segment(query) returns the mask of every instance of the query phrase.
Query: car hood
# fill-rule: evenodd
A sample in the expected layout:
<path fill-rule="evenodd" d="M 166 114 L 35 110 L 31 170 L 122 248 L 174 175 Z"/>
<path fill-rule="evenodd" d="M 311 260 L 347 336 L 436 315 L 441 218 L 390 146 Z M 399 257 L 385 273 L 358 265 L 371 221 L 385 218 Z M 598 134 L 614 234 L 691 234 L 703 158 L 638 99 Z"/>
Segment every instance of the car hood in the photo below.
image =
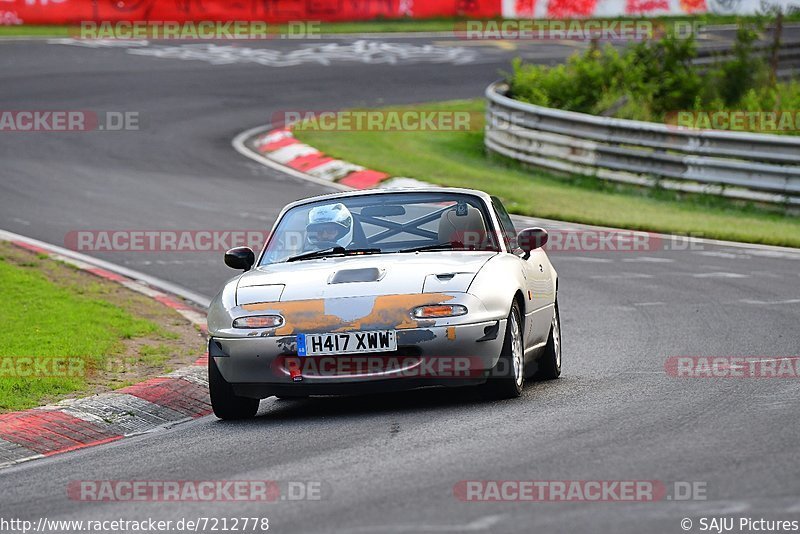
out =
<path fill-rule="evenodd" d="M 465 292 L 479 270 L 497 252 L 446 251 L 438 252 L 369 255 L 356 257 L 338 257 L 274 264 L 258 267 L 242 275 L 238 281 L 236 295 L 237 305 L 261 302 L 280 302 L 324 298 L 446 292 Z"/>

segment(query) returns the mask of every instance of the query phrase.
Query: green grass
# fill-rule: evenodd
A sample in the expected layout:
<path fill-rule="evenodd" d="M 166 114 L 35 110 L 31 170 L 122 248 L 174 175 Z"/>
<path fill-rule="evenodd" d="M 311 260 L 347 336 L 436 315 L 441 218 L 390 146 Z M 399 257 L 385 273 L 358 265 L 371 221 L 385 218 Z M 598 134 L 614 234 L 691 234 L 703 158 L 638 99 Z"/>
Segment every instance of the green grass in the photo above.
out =
<path fill-rule="evenodd" d="M 50 377 L 27 377 L 9 376 L 8 367 L 14 358 L 29 357 L 39 359 L 68 358 L 72 360 L 80 359 L 85 362 L 85 370 L 101 369 L 108 359 L 117 355 L 124 349 L 121 339 L 131 339 L 160 333 L 159 327 L 152 322 L 135 317 L 120 308 L 94 296 L 95 289 L 91 287 L 80 288 L 70 285 L 58 285 L 46 276 L 36 263 L 14 264 L 4 258 L 0 263 L 0 322 L 4 326 L 0 331 L 0 411 L 17 410 L 36 406 L 49 399 L 86 390 L 89 377 L 82 373 L 72 373 L 78 376 Z M 146 355 L 152 358 L 161 355 Z"/>
<path fill-rule="evenodd" d="M 471 124 L 470 131 L 454 132 L 296 131 L 298 138 L 333 156 L 394 175 L 415 178 L 441 185 L 474 188 L 498 195 L 512 213 L 598 225 L 709 237 L 720 239 L 800 247 L 800 218 L 773 212 L 759 207 L 742 205 L 714 197 L 680 195 L 665 191 L 613 185 L 593 178 L 557 177 L 525 168 L 505 158 L 486 156 L 483 145 L 482 124 Z M 479 112 L 483 110 L 483 100 L 478 99 L 407 107 L 402 109 L 426 109 Z"/>
<path fill-rule="evenodd" d="M 0 26 L 0 37 L 66 37 L 70 36 L 70 26 L 48 25 L 13 25 L 11 26 Z"/>
<path fill-rule="evenodd" d="M 319 32 L 324 34 L 411 32 L 446 32 L 454 30 L 455 25 L 461 24 L 468 19 L 450 18 L 432 18 L 430 19 L 379 19 L 367 21 L 347 22 L 324 22 L 319 25 Z M 67 37 L 75 34 L 79 26 L 53 25 L 20 25 L 18 26 L 0 26 L 0 37 Z M 707 24 L 731 24 L 739 20 L 755 20 L 755 17 L 738 17 L 731 15 L 707 15 L 668 17 L 656 17 L 648 19 L 668 24 L 675 21 L 691 20 Z M 793 14 L 785 16 L 785 22 L 800 20 L 800 14 Z M 286 25 L 270 25 L 282 33 L 286 33 Z M 632 17 L 618 17 L 607 20 L 630 20 Z M 492 19 L 500 22 L 504 19 Z"/>
<path fill-rule="evenodd" d="M 145 345 L 140 348 L 138 354 L 138 360 L 152 366 L 160 366 L 165 364 L 170 358 L 172 354 L 172 347 L 162 344 L 155 346 Z"/>

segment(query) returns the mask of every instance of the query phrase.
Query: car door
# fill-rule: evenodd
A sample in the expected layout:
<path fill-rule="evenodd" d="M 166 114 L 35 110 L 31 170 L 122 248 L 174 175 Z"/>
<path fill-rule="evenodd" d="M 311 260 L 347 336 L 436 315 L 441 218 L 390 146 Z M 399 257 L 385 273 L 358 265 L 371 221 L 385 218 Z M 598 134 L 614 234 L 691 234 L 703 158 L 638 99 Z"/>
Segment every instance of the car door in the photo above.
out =
<path fill-rule="evenodd" d="M 552 316 L 552 284 L 550 270 L 545 252 L 541 249 L 536 249 L 531 252 L 527 260 L 523 259 L 523 253 L 516 241 L 517 232 L 507 211 L 499 199 L 492 197 L 492 202 L 494 210 L 501 227 L 508 250 L 519 259 L 522 271 L 526 281 L 525 334 L 526 348 L 536 347 L 546 342 Z"/>

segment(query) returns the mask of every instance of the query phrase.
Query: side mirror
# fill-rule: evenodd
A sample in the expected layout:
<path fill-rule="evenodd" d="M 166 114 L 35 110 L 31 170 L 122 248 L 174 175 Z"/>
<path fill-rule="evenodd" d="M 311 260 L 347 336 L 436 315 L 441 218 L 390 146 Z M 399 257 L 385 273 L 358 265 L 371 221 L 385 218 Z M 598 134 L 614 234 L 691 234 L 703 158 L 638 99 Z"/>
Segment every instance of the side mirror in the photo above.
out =
<path fill-rule="evenodd" d="M 528 255 L 534 250 L 542 247 L 548 242 L 548 235 L 547 231 L 541 228 L 536 227 L 522 230 L 517 237 L 518 246 Z"/>
<path fill-rule="evenodd" d="M 226 265 L 234 269 L 240 269 L 247 271 L 251 269 L 255 262 L 255 255 L 252 249 L 248 247 L 237 247 L 227 251 L 225 254 L 224 259 Z"/>

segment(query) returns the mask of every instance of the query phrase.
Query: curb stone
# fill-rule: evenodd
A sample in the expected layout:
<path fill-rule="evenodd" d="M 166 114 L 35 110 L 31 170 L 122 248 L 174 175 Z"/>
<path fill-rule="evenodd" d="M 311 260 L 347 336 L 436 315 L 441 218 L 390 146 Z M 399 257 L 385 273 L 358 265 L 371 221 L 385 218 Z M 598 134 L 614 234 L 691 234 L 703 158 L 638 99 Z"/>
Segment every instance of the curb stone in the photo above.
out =
<path fill-rule="evenodd" d="M 40 458 L 115 441 L 207 415 L 212 413 L 208 391 L 206 371 L 207 355 L 195 361 L 193 365 L 114 391 L 77 399 L 68 399 L 53 405 L 0 415 L 0 468 Z M 92 265 L 92 259 L 87 257 L 83 260 L 58 254 L 58 247 L 51 247 L 38 241 L 4 232 L 0 238 L 16 246 L 68 264 L 99 277 L 112 281 L 152 299 L 176 311 L 206 335 L 207 331 L 204 313 L 179 297 L 154 288 L 141 281 Z"/>
<path fill-rule="evenodd" d="M 430 187 L 432 184 L 405 177 L 394 177 L 384 172 L 368 169 L 356 164 L 328 156 L 315 148 L 299 141 L 294 135 L 290 127 L 276 128 L 266 127 L 245 136 L 243 143 L 244 148 L 259 156 L 263 157 L 275 164 L 290 168 L 315 179 L 337 184 L 345 189 L 398 188 Z"/>

